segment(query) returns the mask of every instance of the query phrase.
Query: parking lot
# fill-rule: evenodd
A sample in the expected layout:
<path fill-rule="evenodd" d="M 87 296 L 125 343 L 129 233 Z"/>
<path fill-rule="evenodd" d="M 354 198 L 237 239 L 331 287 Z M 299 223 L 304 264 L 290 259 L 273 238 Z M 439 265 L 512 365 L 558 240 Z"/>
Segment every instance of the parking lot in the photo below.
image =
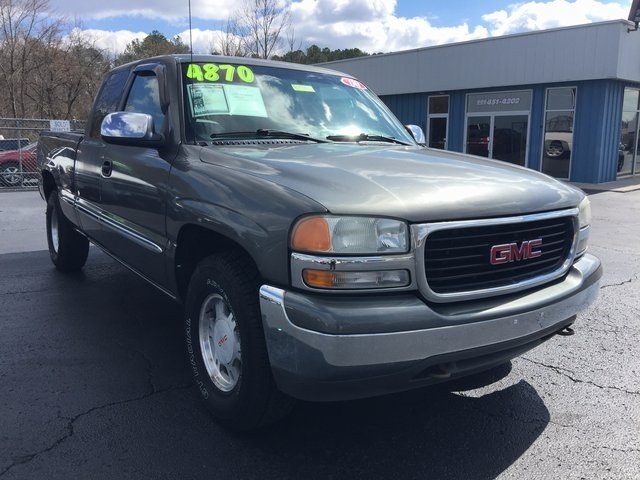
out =
<path fill-rule="evenodd" d="M 254 435 L 233 434 L 218 427 L 208 416 L 192 383 L 183 346 L 180 307 L 93 247 L 83 273 L 67 276 L 57 273 L 48 258 L 44 229 L 44 203 L 35 191 L 0 192 L 0 480 L 9 479 L 399 479 L 640 479 L 640 179 L 620 190 L 590 191 L 594 217 L 590 250 L 602 259 L 605 270 L 599 300 L 577 319 L 575 336 L 556 337 L 513 362 L 510 374 L 491 386 L 464 392 L 424 390 L 368 400 L 327 404 L 299 403 L 290 418 Z"/>

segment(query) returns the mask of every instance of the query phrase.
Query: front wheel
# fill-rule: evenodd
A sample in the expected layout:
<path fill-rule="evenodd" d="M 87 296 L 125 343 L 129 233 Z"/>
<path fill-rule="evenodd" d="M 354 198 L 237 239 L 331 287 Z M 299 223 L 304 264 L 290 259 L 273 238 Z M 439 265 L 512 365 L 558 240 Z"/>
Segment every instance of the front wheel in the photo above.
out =
<path fill-rule="evenodd" d="M 68 220 L 61 211 L 57 190 L 53 190 L 48 197 L 46 215 L 46 226 L 48 249 L 53 263 L 58 270 L 66 272 L 71 272 L 79 270 L 83 267 L 87 260 L 89 248 L 89 243 L 86 237 L 77 232 L 69 220 Z"/>
<path fill-rule="evenodd" d="M 236 252 L 229 252 L 205 258 L 197 267 L 190 282 L 186 302 L 185 329 L 187 348 L 191 369 L 200 393 L 214 417 L 223 425 L 234 430 L 250 430 L 272 423 L 287 414 L 294 402 L 277 390 L 271 372 L 263 332 L 258 297 L 259 280 L 255 266 L 243 255 Z"/>

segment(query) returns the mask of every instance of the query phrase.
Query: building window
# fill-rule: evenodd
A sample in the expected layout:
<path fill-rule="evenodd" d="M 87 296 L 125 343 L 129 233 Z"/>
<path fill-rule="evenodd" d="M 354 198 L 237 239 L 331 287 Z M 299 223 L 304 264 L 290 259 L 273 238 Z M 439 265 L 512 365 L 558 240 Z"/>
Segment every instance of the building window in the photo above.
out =
<path fill-rule="evenodd" d="M 447 141 L 448 131 L 449 95 L 441 95 L 439 96 L 430 96 L 428 99 L 428 108 L 427 143 L 430 148 L 448 149 Z"/>
<path fill-rule="evenodd" d="M 572 146 L 576 98 L 576 87 L 563 87 L 561 88 L 548 88 L 546 92 L 544 143 L 542 153 L 542 169 L 543 173 L 559 178 L 568 179 L 571 171 Z"/>
<path fill-rule="evenodd" d="M 617 175 L 627 175 L 640 173 L 640 155 L 638 155 L 638 134 L 639 124 L 638 119 L 640 112 L 640 90 L 631 88 L 625 88 L 622 117 L 621 122 L 621 136 L 618 154 L 617 169 Z"/>

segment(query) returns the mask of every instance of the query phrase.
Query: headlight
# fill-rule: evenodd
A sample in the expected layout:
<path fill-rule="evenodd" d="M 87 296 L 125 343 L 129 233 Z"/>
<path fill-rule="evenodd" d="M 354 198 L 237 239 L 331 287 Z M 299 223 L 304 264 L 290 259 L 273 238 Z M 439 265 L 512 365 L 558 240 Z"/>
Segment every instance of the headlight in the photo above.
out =
<path fill-rule="evenodd" d="M 585 197 L 582 201 L 579 206 L 579 219 L 580 229 L 581 229 L 591 224 L 591 206 L 589 198 L 585 196 Z"/>
<path fill-rule="evenodd" d="M 293 228 L 291 242 L 292 249 L 299 252 L 345 254 L 358 254 L 402 253 L 408 251 L 408 227 L 406 223 L 397 220 L 381 218 L 361 217 L 314 216 L 301 219 Z"/>
<path fill-rule="evenodd" d="M 579 206 L 579 222 L 578 243 L 576 249 L 576 254 L 581 255 L 587 250 L 589 233 L 590 233 L 591 215 L 591 207 L 589 199 L 586 196 L 581 202 Z"/>

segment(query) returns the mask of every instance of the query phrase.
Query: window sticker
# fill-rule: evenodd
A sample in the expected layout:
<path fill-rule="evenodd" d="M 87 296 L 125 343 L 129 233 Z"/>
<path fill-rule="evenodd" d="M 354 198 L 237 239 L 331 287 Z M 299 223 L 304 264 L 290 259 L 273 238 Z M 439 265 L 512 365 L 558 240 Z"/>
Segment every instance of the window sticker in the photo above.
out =
<path fill-rule="evenodd" d="M 237 85 L 227 85 L 225 90 L 230 107 L 230 114 L 253 116 L 258 117 L 267 117 L 266 109 L 261 91 L 256 87 Z"/>
<path fill-rule="evenodd" d="M 266 109 L 262 95 L 259 89 L 255 87 L 242 85 L 227 85 L 203 83 L 201 84 L 187 85 L 189 94 L 188 95 L 193 116 L 197 118 L 209 115 L 241 115 L 259 117 L 267 117 Z"/>
<path fill-rule="evenodd" d="M 293 84 L 291 85 L 293 90 L 299 92 L 306 92 L 315 93 L 315 91 L 314 87 L 310 85 Z"/>
<path fill-rule="evenodd" d="M 341 82 L 345 85 L 355 88 L 365 90 L 367 89 L 366 85 L 356 79 L 344 77 L 342 79 L 341 77 Z"/>
<path fill-rule="evenodd" d="M 229 114 L 229 105 L 227 101 L 223 85 L 203 84 L 195 84 L 193 85 L 188 85 L 190 105 L 194 117 L 198 117 L 215 114 Z"/>
<path fill-rule="evenodd" d="M 210 63 L 205 64 L 188 64 L 186 75 L 188 78 L 202 82 L 215 82 L 238 83 L 253 83 L 255 76 L 251 68 L 242 65 L 218 64 Z"/>

